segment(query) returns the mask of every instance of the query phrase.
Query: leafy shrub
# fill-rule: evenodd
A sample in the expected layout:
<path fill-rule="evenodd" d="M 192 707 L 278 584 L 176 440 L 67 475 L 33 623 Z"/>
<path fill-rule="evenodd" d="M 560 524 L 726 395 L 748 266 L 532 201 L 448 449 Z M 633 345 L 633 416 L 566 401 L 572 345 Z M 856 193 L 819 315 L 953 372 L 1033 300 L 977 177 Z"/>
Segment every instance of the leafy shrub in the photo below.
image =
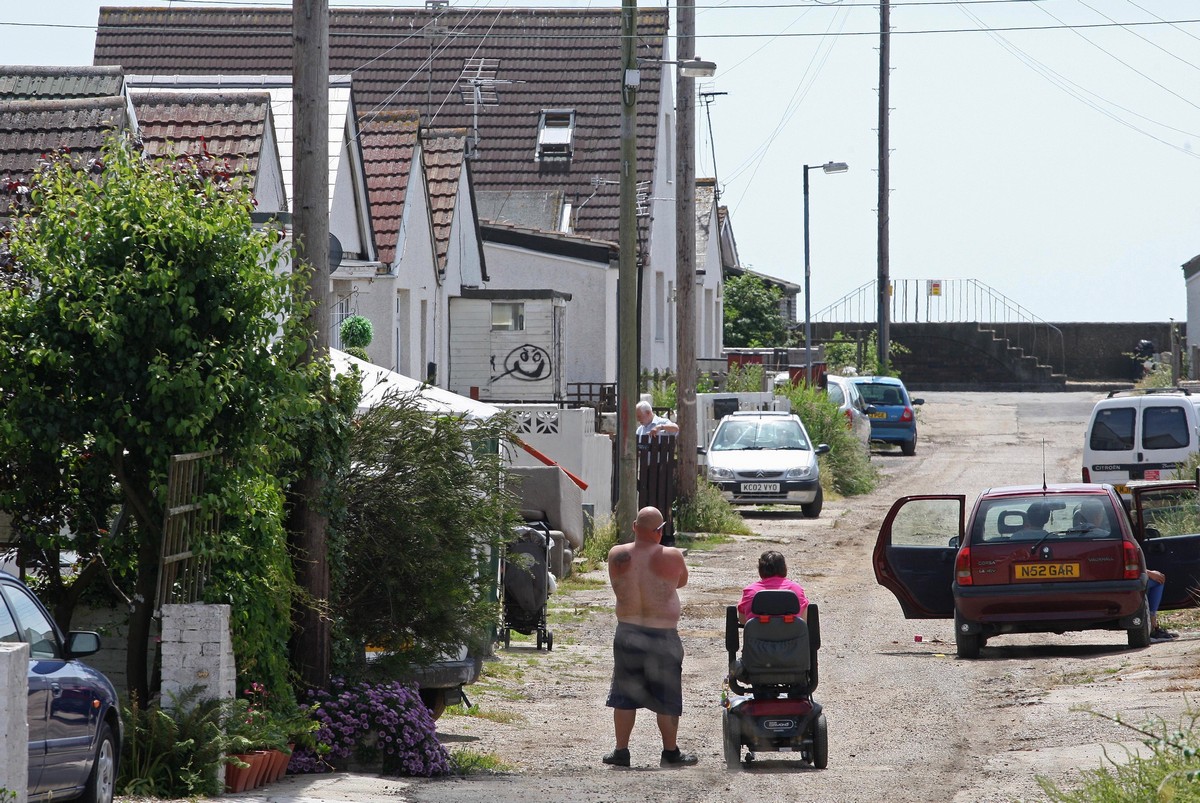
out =
<path fill-rule="evenodd" d="M 874 490 L 878 481 L 878 472 L 872 467 L 860 442 L 847 427 L 844 416 L 829 398 L 825 390 L 788 384 L 776 391 L 789 399 L 793 410 L 802 420 L 814 444 L 827 443 L 831 451 L 821 458 L 821 477 L 823 487 L 829 487 L 844 495 L 860 495 Z"/>
<path fill-rule="evenodd" d="M 730 366 L 724 385 L 724 392 L 730 393 L 749 392 L 763 392 L 765 387 L 764 370 L 762 364 L 735 364 Z"/>
<path fill-rule="evenodd" d="M 1144 736 L 1143 743 L 1151 751 L 1147 756 L 1129 753 L 1123 763 L 1106 756 L 1107 765 L 1084 771 L 1075 790 L 1064 790 L 1041 775 L 1036 779 L 1049 799 L 1058 803 L 1103 803 L 1123 801 L 1173 801 L 1181 803 L 1200 801 L 1200 738 L 1195 729 L 1200 713 L 1189 708 L 1181 724 L 1176 727 L 1157 717 L 1140 728 L 1121 721 L 1119 717 L 1096 714 Z"/>
<path fill-rule="evenodd" d="M 585 559 L 583 571 L 591 571 L 605 564 L 609 550 L 617 543 L 617 531 L 615 518 L 610 517 L 596 523 L 590 536 L 586 539 L 579 556 Z"/>
<path fill-rule="evenodd" d="M 449 757 L 437 738 L 434 720 L 423 703 L 415 686 L 398 682 L 347 684 L 344 679 L 334 678 L 330 690 L 311 690 L 307 697 L 319 726 L 315 733 L 317 748 L 298 747 L 292 756 L 288 770 L 295 772 L 326 772 L 351 760 L 379 768 L 386 774 L 428 777 L 450 773 Z"/>
<path fill-rule="evenodd" d="M 352 315 L 343 320 L 339 328 L 339 332 L 342 344 L 348 352 L 352 349 L 366 349 L 373 340 L 373 325 L 369 319 L 360 315 Z"/>
<path fill-rule="evenodd" d="M 217 699 L 198 699 L 202 688 L 196 685 L 171 698 L 171 707 L 166 710 L 155 704 L 144 708 L 135 698 L 123 711 L 125 730 L 117 788 L 127 795 L 173 798 L 216 795 L 222 791 L 216 773 L 226 747 L 223 725 L 224 705 Z"/>
<path fill-rule="evenodd" d="M 689 502 L 681 507 L 675 518 L 675 527 L 677 531 L 716 533 L 726 533 L 748 535 L 753 533 L 738 513 L 721 495 L 720 491 L 708 481 L 702 479 L 697 482 L 696 490 Z"/>

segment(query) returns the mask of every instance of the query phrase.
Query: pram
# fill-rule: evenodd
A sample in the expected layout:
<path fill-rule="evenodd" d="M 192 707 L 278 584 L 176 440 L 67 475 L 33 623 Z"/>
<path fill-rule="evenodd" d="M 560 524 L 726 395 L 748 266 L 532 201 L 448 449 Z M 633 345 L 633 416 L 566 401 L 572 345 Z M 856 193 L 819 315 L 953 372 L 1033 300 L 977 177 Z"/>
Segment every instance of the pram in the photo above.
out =
<path fill-rule="evenodd" d="M 549 652 L 553 646 L 553 636 L 547 626 L 546 613 L 550 584 L 548 575 L 552 541 L 549 529 L 543 521 L 523 525 L 516 528 L 514 541 L 506 546 L 502 567 L 503 611 L 502 635 L 504 646 L 509 648 L 512 630 L 528 635 L 536 633 L 536 642 L 538 651 L 544 645 Z"/>
<path fill-rule="evenodd" d="M 744 627 L 742 654 L 738 659 L 740 625 L 736 606 L 728 606 L 726 616 L 726 645 L 729 656 L 728 693 L 724 695 L 723 729 L 725 761 L 729 770 L 736 771 L 742 767 L 741 747 L 747 745 L 746 763 L 753 762 L 755 751 L 800 752 L 803 760 L 822 770 L 828 763 L 827 725 L 822 706 L 811 698 L 818 682 L 817 655 L 820 645 L 819 611 L 814 604 L 807 607 L 807 624 L 799 615 L 799 599 L 788 590 L 763 590 L 756 593 L 751 604 L 751 614 Z"/>

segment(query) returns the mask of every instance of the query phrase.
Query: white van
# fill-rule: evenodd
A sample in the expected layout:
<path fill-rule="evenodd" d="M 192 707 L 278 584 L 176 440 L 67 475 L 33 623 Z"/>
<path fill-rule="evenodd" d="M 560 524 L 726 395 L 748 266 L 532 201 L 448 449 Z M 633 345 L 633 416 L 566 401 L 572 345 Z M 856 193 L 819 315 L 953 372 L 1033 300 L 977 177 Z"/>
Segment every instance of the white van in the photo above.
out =
<path fill-rule="evenodd" d="M 1178 388 L 1164 388 L 1139 391 L 1115 391 L 1095 405 L 1085 433 L 1082 476 L 1084 482 L 1113 484 L 1124 497 L 1129 495 L 1126 483 L 1130 480 L 1154 480 L 1172 478 L 1176 468 L 1200 449 L 1200 397 Z"/>

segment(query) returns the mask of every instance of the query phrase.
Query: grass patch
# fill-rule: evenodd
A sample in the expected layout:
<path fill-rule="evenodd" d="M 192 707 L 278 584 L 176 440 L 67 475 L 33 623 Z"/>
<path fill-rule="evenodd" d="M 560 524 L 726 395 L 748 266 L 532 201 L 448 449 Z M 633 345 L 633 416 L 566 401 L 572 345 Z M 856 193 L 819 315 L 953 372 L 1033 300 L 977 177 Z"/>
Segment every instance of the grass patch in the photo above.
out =
<path fill-rule="evenodd" d="M 607 556 L 609 551 L 617 542 L 616 522 L 614 518 L 611 517 L 597 521 L 590 536 L 586 541 L 577 556 L 584 558 L 582 568 L 583 572 L 593 571 L 606 565 Z"/>
<path fill-rule="evenodd" d="M 498 660 L 485 662 L 483 667 L 482 676 L 486 678 L 513 680 L 523 680 L 524 668 L 515 664 Z"/>
<path fill-rule="evenodd" d="M 572 624 L 580 622 L 589 617 L 592 609 L 588 608 L 573 607 L 571 608 L 563 607 L 548 610 L 547 615 L 547 620 L 548 624 Z"/>
<path fill-rule="evenodd" d="M 511 712 L 483 711 L 478 704 L 473 704 L 468 707 L 460 705 L 451 706 L 446 709 L 446 713 L 450 715 L 477 718 L 504 724 L 523 721 L 523 717 Z"/>
<path fill-rule="evenodd" d="M 1064 789 L 1041 775 L 1036 779 L 1050 800 L 1059 803 L 1117 803 L 1121 801 L 1200 801 L 1200 735 L 1196 731 L 1195 726 L 1200 714 L 1189 706 L 1178 724 L 1169 723 L 1161 718 L 1154 718 L 1140 726 L 1131 725 L 1116 717 L 1092 711 L 1094 715 L 1118 724 L 1140 737 L 1150 752 L 1139 755 L 1125 750 L 1115 757 L 1105 754 L 1105 763 L 1098 768 L 1083 771 L 1081 779 L 1069 789 Z"/>
<path fill-rule="evenodd" d="M 710 551 L 723 544 L 733 543 L 735 539 L 731 536 L 720 533 L 678 533 L 676 537 L 676 547 L 699 551 Z"/>
<path fill-rule="evenodd" d="M 743 535 L 754 534 L 738 513 L 722 496 L 717 488 L 705 480 L 698 480 L 695 493 L 689 502 L 681 507 L 675 518 L 675 528 L 677 532 L 682 531 L 701 533 L 723 533 Z"/>
<path fill-rule="evenodd" d="M 1171 629 L 1193 629 L 1200 628 L 1200 609 L 1193 608 L 1158 612 L 1159 625 Z"/>
<path fill-rule="evenodd" d="M 589 577 L 584 577 L 577 573 L 565 579 L 558 582 L 558 588 L 556 593 L 560 594 L 574 591 L 591 590 L 607 587 L 608 583 L 603 578 Z"/>
<path fill-rule="evenodd" d="M 464 775 L 512 772 L 513 768 L 501 760 L 498 756 L 488 753 L 481 753 L 467 749 L 459 749 L 450 752 L 450 762 L 452 770 L 455 774 Z"/>

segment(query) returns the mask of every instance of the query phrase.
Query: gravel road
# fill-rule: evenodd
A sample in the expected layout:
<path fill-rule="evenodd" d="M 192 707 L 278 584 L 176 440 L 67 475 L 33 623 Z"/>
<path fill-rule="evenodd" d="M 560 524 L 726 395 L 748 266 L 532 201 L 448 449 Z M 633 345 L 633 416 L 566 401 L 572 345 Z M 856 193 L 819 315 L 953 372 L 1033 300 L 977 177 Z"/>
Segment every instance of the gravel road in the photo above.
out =
<path fill-rule="evenodd" d="M 634 768 L 622 771 L 599 763 L 613 743 L 611 711 L 603 706 L 611 669 L 612 597 L 602 572 L 588 575 L 591 585 L 551 598 L 555 649 L 550 654 L 516 641 L 485 669 L 485 680 L 468 691 L 484 716 L 444 716 L 438 726 L 447 747 L 496 755 L 513 768 L 512 772 L 450 781 L 415 782 L 403 794 L 424 803 L 495 799 L 532 802 L 661 800 L 718 801 L 801 799 L 811 801 L 1003 801 L 1044 799 L 1034 776 L 1069 782 L 1119 744 L 1137 747 L 1136 734 L 1077 709 L 1083 705 L 1139 723 L 1153 713 L 1175 722 L 1186 706 L 1185 693 L 1196 688 L 1198 633 L 1185 631 L 1178 642 L 1128 651 L 1123 631 L 993 638 L 978 661 L 956 660 L 950 621 L 906 621 L 891 594 L 874 582 L 869 556 L 881 521 L 894 498 L 911 493 L 976 493 L 992 485 L 1078 479 L 1084 423 L 1096 398 L 1093 394 L 928 393 L 920 411 L 921 439 L 915 458 L 877 452 L 872 459 L 884 478 L 873 495 L 827 503 L 820 520 L 808 520 L 790 512 L 745 511 L 755 535 L 711 550 L 689 552 L 690 584 L 682 590 L 685 706 L 679 744 L 700 756 L 699 767 L 680 770 L 658 769 L 658 736 L 651 715 L 639 717 L 631 745 Z M 784 754 L 761 754 L 752 771 L 728 773 L 722 759 L 719 695 L 727 661 L 723 646 L 724 609 L 756 575 L 757 556 L 768 546 L 782 549 L 791 572 L 820 606 L 822 619 L 821 684 L 816 694 L 829 721 L 829 767 L 819 772 Z"/>

